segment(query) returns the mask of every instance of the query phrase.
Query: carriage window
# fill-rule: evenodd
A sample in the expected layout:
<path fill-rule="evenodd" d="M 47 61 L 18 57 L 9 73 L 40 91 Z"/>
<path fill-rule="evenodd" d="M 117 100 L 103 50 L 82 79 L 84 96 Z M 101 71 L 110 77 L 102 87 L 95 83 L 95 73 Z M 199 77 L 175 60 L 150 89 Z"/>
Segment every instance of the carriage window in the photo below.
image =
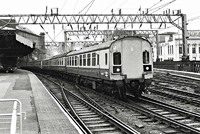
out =
<path fill-rule="evenodd" d="M 91 59 L 90 61 L 91 55 L 89 54 L 87 54 L 87 66 L 90 66 L 90 63 Z"/>
<path fill-rule="evenodd" d="M 120 52 L 116 52 L 114 53 L 113 54 L 113 61 L 114 65 L 121 65 L 121 53 Z"/>
<path fill-rule="evenodd" d="M 82 66 L 82 55 L 80 55 L 80 66 Z"/>
<path fill-rule="evenodd" d="M 83 58 L 83 66 L 86 66 L 86 55 L 84 53 Z"/>
<path fill-rule="evenodd" d="M 72 64 L 72 57 L 70 57 L 70 67 Z"/>
<path fill-rule="evenodd" d="M 149 64 L 149 53 L 146 49 L 143 53 L 143 64 Z"/>
<path fill-rule="evenodd" d="M 105 55 L 105 65 L 107 65 L 108 59 L 107 60 L 108 57 L 106 52 Z"/>
<path fill-rule="evenodd" d="M 92 66 L 96 66 L 96 53 L 92 53 Z"/>
<path fill-rule="evenodd" d="M 78 56 L 75 56 L 75 66 L 77 66 L 78 58 Z"/>

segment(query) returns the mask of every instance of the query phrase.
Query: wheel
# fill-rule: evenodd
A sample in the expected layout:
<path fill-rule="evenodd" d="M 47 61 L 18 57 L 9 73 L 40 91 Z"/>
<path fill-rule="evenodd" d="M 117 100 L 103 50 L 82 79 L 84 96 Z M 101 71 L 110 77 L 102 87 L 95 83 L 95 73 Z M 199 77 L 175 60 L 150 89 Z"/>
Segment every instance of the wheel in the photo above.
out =
<path fill-rule="evenodd" d="M 124 87 L 125 86 L 121 87 L 117 87 L 118 91 L 119 97 L 121 100 L 125 100 L 126 98 L 126 92 L 124 91 L 126 91 Z"/>
<path fill-rule="evenodd" d="M 133 95 L 137 98 L 141 97 L 143 89 L 143 85 L 139 84 L 139 86 L 138 87 L 134 89 Z"/>

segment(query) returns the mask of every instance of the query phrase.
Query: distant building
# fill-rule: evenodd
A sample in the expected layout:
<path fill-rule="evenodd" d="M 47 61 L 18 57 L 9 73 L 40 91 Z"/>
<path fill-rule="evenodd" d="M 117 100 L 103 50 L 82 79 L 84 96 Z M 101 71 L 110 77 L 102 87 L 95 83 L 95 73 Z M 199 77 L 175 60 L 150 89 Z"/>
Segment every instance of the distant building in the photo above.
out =
<path fill-rule="evenodd" d="M 158 37 L 159 45 L 159 60 L 161 61 L 170 60 L 174 61 L 178 61 L 182 60 L 183 52 L 183 45 L 181 35 L 176 34 L 178 33 L 170 32 L 166 32 L 168 33 L 161 34 L 160 33 Z M 192 61 L 200 61 L 200 30 L 189 30 L 188 32 L 188 36 L 189 38 L 187 39 L 188 47 L 188 52 L 189 60 Z M 157 48 L 155 43 L 153 46 L 154 55 L 153 56 L 154 61 L 156 61 L 157 57 Z"/>

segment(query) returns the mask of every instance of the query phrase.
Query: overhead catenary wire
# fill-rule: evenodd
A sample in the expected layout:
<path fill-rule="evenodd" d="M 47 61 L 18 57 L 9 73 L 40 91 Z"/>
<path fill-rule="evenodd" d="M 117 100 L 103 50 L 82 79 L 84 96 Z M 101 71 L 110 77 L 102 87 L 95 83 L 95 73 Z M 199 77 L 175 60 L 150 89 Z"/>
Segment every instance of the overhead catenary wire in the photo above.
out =
<path fill-rule="evenodd" d="M 58 45 L 56 43 L 51 37 L 48 33 L 49 32 L 46 32 L 45 28 L 40 24 L 41 29 L 42 28 L 46 35 L 48 35 L 48 36 L 55 45 Z"/>
<path fill-rule="evenodd" d="M 94 2 L 96 0 L 91 0 L 81 11 L 80 10 L 78 14 L 79 14 L 85 10 L 88 6 L 91 6 L 87 9 L 89 9 Z"/>
<path fill-rule="evenodd" d="M 149 8 L 146 8 L 149 10 L 153 8 L 155 6 L 162 2 L 164 0 L 160 0 L 160 1 L 156 3 Z"/>
<path fill-rule="evenodd" d="M 89 7 L 85 13 L 86 15 L 87 13 L 92 6 L 95 0 L 92 0 L 92 2 Z"/>
<path fill-rule="evenodd" d="M 176 1 L 177 0 L 173 0 L 169 2 L 154 8 L 148 11 L 151 12 L 151 14 L 152 14 L 167 6 Z"/>
<path fill-rule="evenodd" d="M 89 7 L 85 13 L 86 14 L 94 3 L 96 1 L 94 0 L 90 1 L 82 10 L 80 10 L 78 14 L 82 13 L 85 9 L 89 6 Z M 66 27 L 65 27 L 55 36 L 54 41 L 55 39 L 56 38 L 63 32 Z M 76 1 L 76 4 L 74 8 L 73 13 L 74 13 L 77 3 Z M 80 41 L 80 38 L 76 38 L 79 39 Z M 71 20 L 70 18 L 70 20 L 69 23 Z M 79 0 L 77 0 L 77 1 L 78 1 Z"/>
<path fill-rule="evenodd" d="M 54 41 L 63 32 L 66 27 L 63 28 L 62 30 L 54 37 Z M 78 0 L 76 0 L 76 2 L 74 8 L 73 8 L 73 13 L 72 14 L 73 14 L 77 6 Z M 69 24 L 71 22 L 72 17 L 70 18 Z M 70 25 L 71 26 L 71 25 Z M 72 27 L 71 27 L 72 28 Z"/>
<path fill-rule="evenodd" d="M 65 1 L 62 6 L 60 10 L 61 13 L 65 5 L 68 1 L 69 0 L 65 0 Z"/>
<path fill-rule="evenodd" d="M 127 3 L 128 0 L 123 0 L 125 1 L 122 1 L 118 7 L 123 7 L 124 4 Z"/>
<path fill-rule="evenodd" d="M 105 12 L 107 9 L 115 3 L 117 2 L 117 0 L 113 0 L 113 2 L 106 7 L 101 13 Z"/>

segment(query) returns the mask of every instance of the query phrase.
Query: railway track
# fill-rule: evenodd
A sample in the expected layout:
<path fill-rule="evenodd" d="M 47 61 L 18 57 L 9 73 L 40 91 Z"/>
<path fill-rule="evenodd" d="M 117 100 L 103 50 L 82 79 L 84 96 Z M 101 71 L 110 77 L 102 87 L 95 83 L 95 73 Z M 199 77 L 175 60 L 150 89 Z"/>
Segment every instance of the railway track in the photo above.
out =
<path fill-rule="evenodd" d="M 155 94 L 165 96 L 163 97 L 173 98 L 174 100 L 178 100 L 183 102 L 191 104 L 191 105 L 200 106 L 200 95 L 195 93 L 193 93 L 186 91 L 172 88 L 159 85 L 160 86 L 156 85 L 158 86 L 154 86 L 156 87 L 154 88 L 149 89 L 150 92 Z"/>
<path fill-rule="evenodd" d="M 141 98 L 139 102 L 131 102 L 133 101 L 126 102 L 122 102 L 111 97 L 106 96 L 106 97 L 102 99 L 98 102 L 99 104 L 97 105 L 102 105 L 107 102 L 101 101 L 108 99 L 113 102 L 113 106 L 119 103 L 120 106 L 116 106 L 119 107 L 127 107 L 125 108 L 121 108 L 125 111 L 134 111 L 138 112 L 131 115 L 133 115 L 139 119 L 143 120 L 145 122 L 152 123 L 156 123 L 156 125 L 161 124 L 165 124 L 165 129 L 161 132 L 166 133 L 196 133 L 200 134 L 200 118 L 198 114 L 192 113 L 166 104 L 162 104 L 159 102 L 157 102 L 148 98 Z M 89 125 L 88 128 L 92 133 L 96 133 L 95 128 L 95 127 L 99 129 L 100 126 L 98 126 L 100 123 L 98 125 L 94 125 L 95 122 L 101 122 L 106 126 L 108 126 L 112 123 L 108 122 L 106 123 L 103 121 L 108 119 L 103 118 L 104 120 L 99 120 L 99 118 L 103 116 L 98 113 L 95 112 L 98 110 L 90 110 L 93 108 L 89 108 L 86 104 L 80 104 L 80 101 L 74 100 L 73 102 L 73 98 L 69 96 L 69 100 L 72 99 L 70 102 L 72 102 L 72 106 L 77 116 L 76 118 L 80 118 L 80 119 L 83 123 L 84 124 Z M 112 132 L 117 133 L 129 133 L 127 132 L 122 132 L 122 128 L 117 128 L 115 125 L 111 125 L 112 126 L 116 127 Z M 96 103 L 100 97 L 105 96 L 103 95 L 97 94 L 96 96 L 94 94 L 89 96 L 93 96 L 93 99 L 96 98 Z M 105 113 L 109 113 L 111 111 L 105 112 L 102 108 L 98 108 L 101 112 Z M 90 115 L 92 120 L 98 117 L 98 121 L 87 121 L 90 120 Z M 84 90 L 85 94 L 88 94 L 87 91 Z M 80 96 L 80 94 L 78 98 L 82 98 Z M 100 106 L 96 106 L 95 109 L 98 107 Z M 111 103 L 108 105 L 112 105 Z M 92 105 L 96 105 L 98 104 L 94 104 Z M 102 132 L 105 133 L 106 131 Z M 88 103 L 87 100 L 86 103 Z M 90 102 L 89 105 L 91 105 Z M 69 94 L 71 93 L 66 93 Z"/>
<path fill-rule="evenodd" d="M 149 88 L 150 94 L 145 96 L 147 96 L 153 98 L 157 98 L 157 100 L 162 100 L 162 99 L 167 103 L 169 103 L 173 105 L 173 102 L 176 106 L 181 107 L 186 109 L 189 111 L 195 112 L 199 112 L 200 110 L 200 94 L 197 92 L 200 92 L 200 89 L 195 87 L 197 87 L 200 85 L 194 79 L 193 81 L 189 78 L 181 78 L 177 76 L 166 75 L 155 73 L 160 77 L 161 83 L 157 82 L 152 84 L 153 85 Z M 175 86 L 178 84 L 173 85 L 175 84 L 168 83 L 167 79 L 170 79 L 168 80 L 173 81 L 180 84 L 180 85 L 179 87 Z M 181 83 L 183 83 L 185 84 L 185 81 L 190 84 L 183 85 L 181 85 Z M 194 84 L 192 88 L 191 89 L 191 84 Z M 165 77 L 164 81 L 163 78 L 161 77 Z M 156 79 L 157 81 L 157 78 Z M 163 84 L 164 83 L 166 84 Z"/>
<path fill-rule="evenodd" d="M 78 92 L 76 91 L 70 91 L 63 86 L 59 86 L 61 85 L 59 83 L 55 83 L 55 81 L 53 80 L 47 79 L 49 80 L 48 85 L 49 85 L 49 82 L 54 83 L 53 85 L 57 84 L 57 87 L 53 86 L 54 87 L 50 86 L 50 90 L 55 90 L 56 88 L 56 91 L 51 91 L 53 92 L 57 94 L 57 89 L 61 87 L 61 93 L 63 93 L 61 98 L 61 102 L 68 106 L 67 108 L 69 111 L 77 121 L 82 127 L 87 134 L 101 134 L 99 133 L 105 134 L 107 133 L 112 134 L 139 134 L 139 132 L 128 126 L 124 123 L 106 112 L 99 105 L 94 103 L 90 98 L 90 100 L 93 104 L 93 105 L 87 101 L 82 98 L 80 94 L 78 95 L 74 94 Z"/>
<path fill-rule="evenodd" d="M 140 102 L 142 106 L 147 108 L 149 110 L 153 111 L 153 115 L 154 115 L 163 120 L 168 122 L 168 123 L 174 127 L 179 128 L 180 128 L 180 131 L 183 131 L 189 133 L 200 133 L 200 114 L 193 113 L 174 106 L 163 103 L 159 101 L 154 100 L 146 97 L 142 97 L 141 99 L 140 97 Z"/>
<path fill-rule="evenodd" d="M 165 124 L 169 124 L 167 125 L 171 127 L 164 128 L 166 129 L 162 131 L 164 132 L 162 133 L 200 133 L 200 124 L 199 120 L 200 115 L 198 114 L 192 113 L 179 108 L 174 107 L 170 105 L 168 105 L 164 103 L 158 102 L 158 101 L 143 97 L 137 102 L 129 101 L 128 103 L 126 102 L 117 101 L 110 98 L 110 100 L 120 104 L 121 105 L 128 108 L 130 110 L 131 108 L 131 110 L 139 112 L 139 114 L 135 114 L 137 117 L 144 120 L 144 122 L 154 122 L 158 121 Z M 105 99 L 109 99 L 109 97 L 105 97 Z M 101 95 L 101 97 L 103 96 L 105 95 Z M 99 97 L 94 96 L 97 98 Z M 126 109 L 124 108 L 123 108 L 124 110 Z M 101 102 L 104 103 L 106 102 Z"/>
<path fill-rule="evenodd" d="M 192 79 L 189 77 L 184 77 L 184 78 L 179 76 L 171 75 L 156 73 L 155 74 L 153 79 L 154 83 L 158 84 L 161 83 L 166 83 L 170 85 L 173 85 L 178 87 L 180 86 L 191 87 L 189 88 L 197 89 L 198 90 L 200 86 L 199 81 Z"/>

